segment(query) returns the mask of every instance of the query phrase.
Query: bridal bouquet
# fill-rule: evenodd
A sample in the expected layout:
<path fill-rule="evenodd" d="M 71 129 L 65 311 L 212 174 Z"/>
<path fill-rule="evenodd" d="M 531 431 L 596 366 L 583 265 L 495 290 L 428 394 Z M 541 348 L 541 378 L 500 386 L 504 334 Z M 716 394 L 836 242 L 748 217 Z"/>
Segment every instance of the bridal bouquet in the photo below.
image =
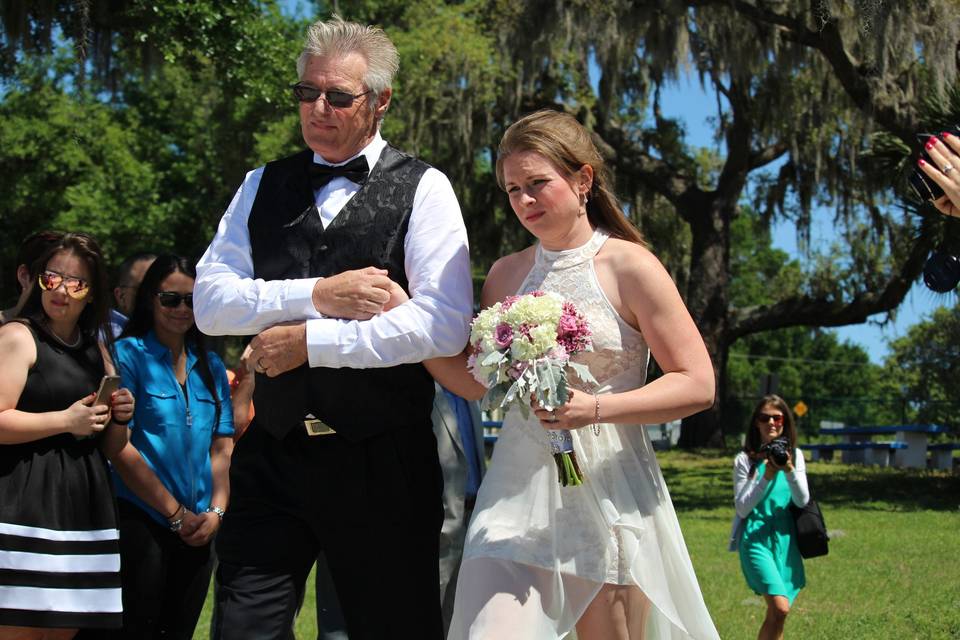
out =
<path fill-rule="evenodd" d="M 529 399 L 532 394 L 541 406 L 549 411 L 566 403 L 568 398 L 567 373 L 569 367 L 583 382 L 596 384 L 596 380 L 585 365 L 569 361 L 571 355 L 592 349 L 591 333 L 587 321 L 573 304 L 552 292 L 535 291 L 521 296 L 512 296 L 482 311 L 472 323 L 470 340 L 473 352 L 467 363 L 474 378 L 488 388 L 481 405 L 484 409 L 505 408 L 512 403 L 517 404 L 525 417 L 529 416 Z M 582 478 L 569 430 L 549 430 L 550 443 L 562 485 L 581 485 Z"/>

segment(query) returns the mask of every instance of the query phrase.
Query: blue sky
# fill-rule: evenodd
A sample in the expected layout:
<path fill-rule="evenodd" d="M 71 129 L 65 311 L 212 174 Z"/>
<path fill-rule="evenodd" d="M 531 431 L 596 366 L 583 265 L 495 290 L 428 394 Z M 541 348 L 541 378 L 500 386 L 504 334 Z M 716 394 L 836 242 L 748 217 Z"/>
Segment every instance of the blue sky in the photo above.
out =
<path fill-rule="evenodd" d="M 839 339 L 860 344 L 865 348 L 873 362 L 880 363 L 889 351 L 887 341 L 904 335 L 909 326 L 918 322 L 939 306 L 952 305 L 955 298 L 954 294 L 940 295 L 928 290 L 921 282 L 916 282 L 898 310 L 896 320 L 880 326 L 885 314 L 873 315 L 866 323 L 836 328 Z M 687 139 L 690 144 L 715 148 L 712 136 L 714 130 L 707 119 L 716 115 L 716 99 L 702 90 L 698 82 L 692 78 L 682 78 L 679 82 L 669 87 L 661 96 L 661 107 L 665 116 L 681 119 L 686 124 Z M 814 222 L 811 232 L 811 247 L 828 246 L 835 236 L 830 211 L 816 211 L 814 215 Z M 773 242 L 775 246 L 799 258 L 794 227 L 789 224 L 779 224 L 773 229 Z"/>

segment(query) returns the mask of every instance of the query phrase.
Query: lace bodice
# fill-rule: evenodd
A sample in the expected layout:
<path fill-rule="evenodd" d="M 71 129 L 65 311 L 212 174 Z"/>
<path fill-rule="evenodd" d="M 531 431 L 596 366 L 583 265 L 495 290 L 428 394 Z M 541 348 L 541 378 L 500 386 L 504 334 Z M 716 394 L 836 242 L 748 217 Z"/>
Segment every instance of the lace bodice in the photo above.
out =
<path fill-rule="evenodd" d="M 517 292 L 521 294 L 537 290 L 552 291 L 571 301 L 588 320 L 593 336 L 593 351 L 577 354 L 572 360 L 587 365 L 602 387 L 608 385 L 614 390 L 641 387 L 645 380 L 649 350 L 641 333 L 626 323 L 618 314 L 601 288 L 595 271 L 593 259 L 609 237 L 608 233 L 598 227 L 588 242 L 580 247 L 561 251 L 551 251 L 537 245 L 534 265 Z"/>

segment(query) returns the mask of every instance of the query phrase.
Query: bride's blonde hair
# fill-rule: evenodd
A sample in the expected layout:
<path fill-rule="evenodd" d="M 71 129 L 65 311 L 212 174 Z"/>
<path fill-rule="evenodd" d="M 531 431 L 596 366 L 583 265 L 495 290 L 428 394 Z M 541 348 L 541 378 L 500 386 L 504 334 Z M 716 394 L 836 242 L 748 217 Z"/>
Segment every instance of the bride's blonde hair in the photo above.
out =
<path fill-rule="evenodd" d="M 503 163 L 508 156 L 514 153 L 530 151 L 541 155 L 569 180 L 585 165 L 591 165 L 594 174 L 586 205 L 587 216 L 593 226 L 604 228 L 614 237 L 644 245 L 644 240 L 639 230 L 629 221 L 612 192 L 612 178 L 607 166 L 592 140 L 589 132 L 572 115 L 552 110 L 541 110 L 523 117 L 508 128 L 500 142 L 496 164 L 496 174 L 498 185 L 504 190 Z"/>

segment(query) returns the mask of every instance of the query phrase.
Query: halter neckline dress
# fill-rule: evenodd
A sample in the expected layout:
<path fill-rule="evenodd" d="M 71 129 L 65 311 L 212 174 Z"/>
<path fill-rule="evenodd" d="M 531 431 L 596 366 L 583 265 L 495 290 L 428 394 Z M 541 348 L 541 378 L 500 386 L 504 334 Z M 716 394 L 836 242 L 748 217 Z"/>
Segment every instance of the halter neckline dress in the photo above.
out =
<path fill-rule="evenodd" d="M 559 638 L 570 631 L 604 583 L 638 586 L 648 599 L 644 638 L 719 638 L 703 600 L 670 497 L 645 428 L 634 424 L 600 424 L 598 436 L 589 426 L 572 431 L 574 446 L 586 482 L 581 486 L 560 486 L 546 433 L 532 413 L 526 419 L 513 407 L 506 414 L 490 466 L 483 481 L 469 527 L 449 639 L 506 637 Z M 585 245 L 564 251 L 548 251 L 538 244 L 534 264 L 517 293 L 539 290 L 556 292 L 574 303 L 588 320 L 593 336 L 593 351 L 574 355 L 574 360 L 588 366 L 600 387 L 588 390 L 601 395 L 643 387 L 650 353 L 643 335 L 620 317 L 599 284 L 593 260 L 610 235 L 598 228 Z"/>

